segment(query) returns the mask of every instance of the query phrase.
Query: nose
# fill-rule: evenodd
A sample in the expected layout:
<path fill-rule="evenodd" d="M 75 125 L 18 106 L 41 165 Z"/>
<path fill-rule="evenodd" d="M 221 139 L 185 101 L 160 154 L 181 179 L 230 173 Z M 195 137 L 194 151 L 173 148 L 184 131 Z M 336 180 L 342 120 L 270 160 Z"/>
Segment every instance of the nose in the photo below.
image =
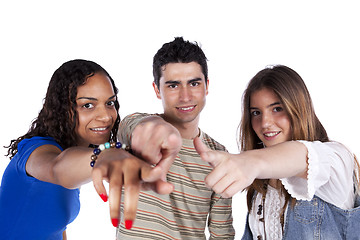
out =
<path fill-rule="evenodd" d="M 182 87 L 180 90 L 180 100 L 183 102 L 187 102 L 191 100 L 191 95 L 192 97 L 191 90 L 187 87 Z"/>
<path fill-rule="evenodd" d="M 262 116 L 262 128 L 265 129 L 270 127 L 273 123 L 273 118 L 271 114 L 269 113 L 263 113 Z"/>
<path fill-rule="evenodd" d="M 104 107 L 99 107 L 96 113 L 96 120 L 104 122 L 108 122 L 112 119 L 112 115 L 111 115 L 109 110 Z"/>

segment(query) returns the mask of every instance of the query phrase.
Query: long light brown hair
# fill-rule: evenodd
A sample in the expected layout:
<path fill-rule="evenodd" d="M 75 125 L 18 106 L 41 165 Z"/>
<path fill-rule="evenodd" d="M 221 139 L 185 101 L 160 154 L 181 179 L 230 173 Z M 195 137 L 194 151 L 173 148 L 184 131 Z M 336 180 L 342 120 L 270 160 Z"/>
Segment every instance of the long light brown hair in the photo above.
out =
<path fill-rule="evenodd" d="M 243 95 L 243 112 L 241 122 L 239 126 L 240 134 L 239 139 L 241 151 L 264 148 L 263 145 L 253 129 L 251 124 L 250 105 L 250 97 L 255 92 L 265 88 L 273 91 L 278 96 L 284 107 L 284 109 L 287 113 L 291 123 L 292 140 L 302 140 L 328 142 L 329 140 L 325 129 L 317 117 L 315 113 L 310 95 L 306 86 L 300 75 L 290 68 L 282 65 L 278 65 L 266 68 L 257 73 L 250 81 Z M 249 212 L 252 207 L 252 201 L 257 191 L 265 195 L 269 179 L 256 179 L 248 188 L 247 197 L 247 201 Z M 290 200 L 290 196 L 281 184 L 277 184 L 285 196 L 286 203 Z M 284 212 L 286 204 L 283 209 Z"/>

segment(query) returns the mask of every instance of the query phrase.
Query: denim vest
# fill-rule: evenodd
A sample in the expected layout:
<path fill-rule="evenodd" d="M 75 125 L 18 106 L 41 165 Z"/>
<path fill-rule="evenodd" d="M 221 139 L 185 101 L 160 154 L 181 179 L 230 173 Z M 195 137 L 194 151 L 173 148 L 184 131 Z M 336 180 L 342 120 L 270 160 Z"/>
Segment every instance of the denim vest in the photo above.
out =
<path fill-rule="evenodd" d="M 286 220 L 284 225 L 283 240 L 311 240 L 315 239 L 328 240 L 360 240 L 360 196 L 356 194 L 355 204 L 354 208 L 349 210 L 344 210 L 326 202 L 316 196 L 310 201 L 297 200 L 294 207 L 288 206 L 287 211 Z M 250 230 L 247 216 L 245 231 L 242 240 L 248 240 L 257 239 L 255 235 L 254 239 Z"/>

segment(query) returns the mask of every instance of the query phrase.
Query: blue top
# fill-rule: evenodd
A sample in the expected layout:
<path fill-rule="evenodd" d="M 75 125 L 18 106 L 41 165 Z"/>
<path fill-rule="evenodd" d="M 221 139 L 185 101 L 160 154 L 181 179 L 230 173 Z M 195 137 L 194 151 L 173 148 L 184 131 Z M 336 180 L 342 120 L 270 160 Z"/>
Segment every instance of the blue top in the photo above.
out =
<path fill-rule="evenodd" d="M 0 188 L 0 240 L 11 239 L 57 239 L 62 239 L 62 234 L 68 224 L 72 222 L 78 214 L 80 209 L 79 194 L 79 189 L 71 190 L 58 185 L 42 181 L 27 175 L 25 168 L 28 158 L 33 151 L 40 146 L 48 144 L 53 145 L 63 150 L 60 145 L 56 143 L 54 139 L 50 137 L 35 137 L 22 140 L 18 145 L 18 151 L 12 159 L 4 172 Z"/>

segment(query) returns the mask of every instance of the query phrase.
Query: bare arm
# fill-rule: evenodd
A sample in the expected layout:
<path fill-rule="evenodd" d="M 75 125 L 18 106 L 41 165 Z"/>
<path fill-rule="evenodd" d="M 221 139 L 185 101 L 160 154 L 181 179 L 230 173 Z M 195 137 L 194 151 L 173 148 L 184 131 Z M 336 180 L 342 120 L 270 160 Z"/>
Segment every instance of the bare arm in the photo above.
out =
<path fill-rule="evenodd" d="M 92 149 L 83 147 L 73 147 L 62 151 L 55 146 L 51 145 L 43 145 L 34 150 L 28 159 L 26 166 L 26 170 L 28 174 L 40 180 L 60 185 L 66 188 L 73 189 L 77 188 L 91 180 L 91 173 L 92 169 L 89 164 L 92 153 Z"/>
<path fill-rule="evenodd" d="M 307 149 L 302 143 L 296 142 L 286 142 L 270 147 L 263 149 L 246 151 L 239 154 L 231 154 L 207 149 L 198 137 L 194 142 L 196 148 L 203 160 L 208 162 L 215 168 L 205 179 L 206 184 L 216 192 L 220 194 L 224 197 L 230 197 L 249 186 L 256 178 L 261 179 L 277 179 L 295 176 L 307 178 Z"/>
<path fill-rule="evenodd" d="M 102 181 L 105 180 L 109 182 L 109 193 L 110 215 L 114 226 L 116 226 L 120 216 L 121 194 L 122 185 L 125 190 L 124 216 L 126 220 L 134 221 L 136 213 L 139 190 L 143 188 L 151 189 L 161 194 L 165 194 L 170 193 L 173 189 L 172 185 L 161 181 L 162 170 L 161 167 L 153 167 L 149 164 L 125 151 L 125 150 L 113 148 L 107 149 L 100 153 L 93 169 L 90 165 L 90 157 L 92 154 L 92 149 L 83 147 L 74 147 L 66 149 L 62 152 L 56 147 L 52 145 L 44 145 L 34 150 L 27 161 L 26 170 L 28 174 L 40 180 L 60 185 L 67 188 L 77 188 L 83 184 L 93 180 L 96 191 L 107 199 L 107 193 Z"/>
<path fill-rule="evenodd" d="M 260 169 L 256 178 L 263 179 L 277 179 L 291 177 L 295 176 L 300 177 L 306 178 L 307 174 L 307 149 L 305 145 L 299 142 L 295 141 L 289 141 L 274 146 L 256 150 L 246 151 L 240 154 L 244 158 L 249 160 L 247 161 L 256 161 L 256 166 Z"/>

